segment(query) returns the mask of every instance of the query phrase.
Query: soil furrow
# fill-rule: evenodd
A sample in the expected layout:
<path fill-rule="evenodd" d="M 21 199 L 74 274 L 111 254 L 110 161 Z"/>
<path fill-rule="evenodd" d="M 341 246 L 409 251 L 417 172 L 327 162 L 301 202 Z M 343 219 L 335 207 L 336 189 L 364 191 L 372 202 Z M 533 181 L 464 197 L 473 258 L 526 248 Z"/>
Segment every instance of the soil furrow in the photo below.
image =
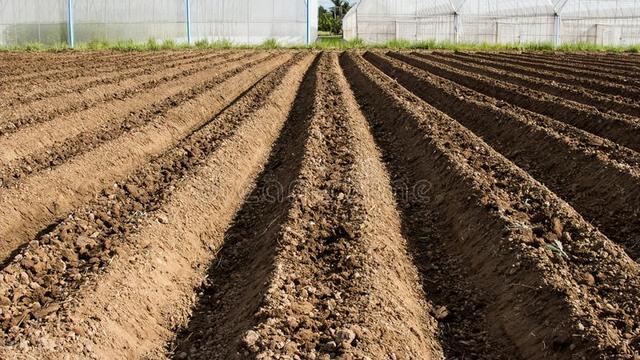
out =
<path fill-rule="evenodd" d="M 640 84 L 640 81 L 623 75 L 616 75 L 609 71 L 605 72 L 601 71 L 594 71 L 584 70 L 574 66 L 569 66 L 565 63 L 552 60 L 538 59 L 525 54 L 509 53 L 501 53 L 500 56 L 501 60 L 505 58 L 514 60 L 524 65 L 532 66 L 538 68 L 562 73 L 580 78 L 601 80 L 602 81 L 609 82 L 631 87 L 632 89 L 636 90 Z"/>
<path fill-rule="evenodd" d="M 174 107 L 164 116 L 136 130 L 104 144 L 80 156 L 49 172 L 44 172 L 26 179 L 15 188 L 0 192 L 0 238 L 6 239 L 1 245 L 0 257 L 4 260 L 21 244 L 32 238 L 42 229 L 104 189 L 110 187 L 114 182 L 132 172 L 152 156 L 164 152 L 219 112 L 266 74 L 290 57 L 286 54 L 276 54 L 250 69 L 241 72 L 192 100 Z"/>
<path fill-rule="evenodd" d="M 432 194 L 432 184 L 426 179 L 419 177 L 406 159 L 405 150 L 397 147 L 401 140 L 395 135 L 386 131 L 379 122 L 384 113 L 369 105 L 377 97 L 371 97 L 371 92 L 358 90 L 369 85 L 353 75 L 353 62 L 343 57 L 340 61 L 348 74 L 349 81 L 357 96 L 363 111 L 371 123 L 375 138 L 383 153 L 385 162 L 391 171 L 395 196 L 402 216 L 402 231 L 408 241 L 413 258 L 420 271 L 423 289 L 427 297 L 434 305 L 432 312 L 437 319 L 439 328 L 438 339 L 443 347 L 445 358 L 502 359 L 519 359 L 513 345 L 500 329 L 494 328 L 487 314 L 487 293 L 467 280 L 471 276 L 458 261 L 447 254 L 446 239 L 435 220 L 436 214 L 435 209 L 429 206 L 428 201 Z"/>
<path fill-rule="evenodd" d="M 44 78 L 39 84 L 29 83 L 21 83 L 17 85 L 12 85 L 8 91 L 0 92 L 2 106 L 14 106 L 31 103 L 38 100 L 63 94 L 83 91 L 96 86 L 116 83 L 128 79 L 134 79 L 139 76 L 156 72 L 162 69 L 173 68 L 196 63 L 203 59 L 209 59 L 206 53 L 194 54 L 177 56 L 169 55 L 140 62 L 130 61 L 115 65 L 110 71 L 103 71 L 89 70 L 86 75 L 77 77 L 64 76 L 60 79 Z M 77 70 L 74 74 L 80 73 Z"/>
<path fill-rule="evenodd" d="M 616 76 L 627 77 L 635 79 L 640 79 L 640 75 L 636 72 L 640 70 L 640 67 L 636 68 L 632 66 L 618 65 L 610 63 L 612 62 L 600 61 L 592 58 L 589 60 L 582 60 L 578 58 L 566 56 L 561 54 L 554 54 L 552 57 L 547 54 L 531 53 L 518 54 L 526 59 L 539 60 L 545 64 L 562 65 L 566 66 L 569 62 L 573 68 L 593 72 L 597 72 L 611 74 Z"/>
<path fill-rule="evenodd" d="M 171 81 L 209 69 L 214 66 L 235 61 L 238 57 L 238 53 L 226 53 L 222 55 L 212 55 L 217 61 L 204 62 L 187 65 L 183 67 L 167 70 L 160 73 L 145 75 L 116 84 L 110 84 L 89 89 L 81 93 L 66 94 L 51 98 L 43 99 L 30 104 L 7 108 L 5 111 L 0 111 L 3 120 L 0 124 L 0 136 L 14 132 L 24 127 L 51 120 L 58 116 L 80 111 L 104 102 L 127 99 L 134 95 L 157 86 L 163 83 Z"/>
<path fill-rule="evenodd" d="M 638 103 L 624 97 L 605 94 L 576 86 L 570 86 L 553 81 L 553 76 L 546 80 L 544 75 L 537 71 L 514 65 L 510 65 L 500 62 L 480 59 L 472 54 L 458 53 L 432 53 L 436 56 L 458 61 L 449 63 L 462 69 L 518 85 L 527 87 L 569 100 L 596 107 L 599 111 L 604 112 L 614 111 L 640 118 L 640 107 Z"/>
<path fill-rule="evenodd" d="M 116 139 L 123 134 L 133 131 L 156 119 L 161 118 L 176 105 L 195 98 L 212 87 L 235 75 L 243 69 L 253 66 L 261 62 L 262 58 L 248 62 L 237 61 L 232 65 L 222 64 L 218 67 L 171 82 L 167 86 L 171 91 L 163 97 L 159 97 L 157 93 L 143 94 L 151 101 L 144 103 L 135 102 L 134 108 L 127 108 L 124 103 L 122 108 L 116 111 L 120 116 L 114 118 L 113 113 L 108 117 L 106 122 L 100 123 L 100 117 L 89 117 L 94 126 L 87 124 L 78 125 L 75 121 L 69 122 L 74 129 L 62 128 L 59 123 L 42 126 L 43 133 L 33 130 L 41 130 L 31 128 L 26 136 L 8 137 L 0 140 L 0 145 L 7 145 L 7 149 L 20 149 L 30 152 L 25 156 L 17 158 L 13 161 L 2 164 L 2 160 L 9 158 L 9 153 L 0 153 L 0 188 L 9 187 L 19 182 L 26 176 L 30 176 L 44 170 L 51 170 L 71 159 L 104 143 Z M 47 136 L 52 140 L 43 142 L 42 136 Z M 52 133 L 60 132 L 62 136 L 52 136 Z M 91 109 L 95 112 L 104 109 Z M 17 155 L 14 150 L 10 155 Z M 37 142 L 38 146 L 32 143 Z"/>
<path fill-rule="evenodd" d="M 29 64 L 25 66 L 28 70 L 16 75 L 7 77 L 6 80 L 15 83 L 38 82 L 45 79 L 55 79 L 63 76 L 78 77 L 91 71 L 98 72 L 112 67 L 119 64 L 134 63 L 154 59 L 159 59 L 167 55 L 167 52 L 153 53 L 125 53 L 104 57 L 99 56 L 100 52 L 92 53 L 80 54 L 77 60 L 70 62 L 59 62 L 52 59 L 44 61 L 40 61 L 36 68 Z M 41 67 L 39 70 L 38 65 Z"/>
<path fill-rule="evenodd" d="M 223 241 L 207 270 L 206 280 L 198 291 L 199 296 L 186 324 L 177 331 L 176 337 L 168 347 L 169 354 L 180 359 L 185 352 L 190 358 L 211 357 L 213 353 L 219 358 L 231 358 L 237 355 L 244 333 L 255 324 L 254 315 L 266 290 L 269 277 L 273 271 L 278 235 L 286 219 L 286 213 L 293 199 L 291 192 L 300 171 L 311 118 L 316 84 L 317 56 L 297 90 L 291 110 L 263 171 L 259 176 L 253 189 L 247 197 L 225 233 Z"/>
<path fill-rule="evenodd" d="M 20 51 L 10 52 L 3 52 L 0 56 L 0 61 L 17 62 L 16 69 L 23 69 L 27 70 L 34 65 L 42 65 L 43 68 L 48 67 L 43 64 L 49 59 L 54 59 L 53 67 L 59 65 L 63 67 L 70 63 L 81 62 L 85 59 L 89 58 L 97 60 L 107 60 L 125 56 L 134 56 L 135 52 L 128 52 L 104 50 L 105 51 L 68 51 L 46 52 L 24 52 Z M 139 51 L 138 54 L 144 54 Z"/>
<path fill-rule="evenodd" d="M 130 53 L 120 53 L 110 54 L 107 52 L 94 52 L 84 53 L 80 52 L 74 54 L 72 59 L 70 53 L 67 53 L 67 59 L 60 59 L 65 55 L 50 53 L 38 55 L 27 53 L 13 53 L 14 57 L 1 59 L 0 61 L 6 62 L 5 66 L 0 67 L 0 76 L 7 80 L 14 80 L 36 78 L 39 76 L 47 76 L 50 72 L 52 74 L 61 69 L 66 70 L 71 67 L 91 66 L 94 62 L 100 64 L 105 64 L 122 59 L 136 59 L 140 56 L 145 57 L 154 55 Z"/>
<path fill-rule="evenodd" d="M 588 131 L 594 134 L 610 140 L 640 152 L 640 144 L 637 140 L 640 136 L 640 121 L 636 118 L 620 114 L 616 116 L 599 112 L 595 108 L 524 87 L 507 83 L 448 66 L 435 57 L 430 58 L 409 56 L 397 53 L 393 53 L 389 55 L 411 65 L 458 83 L 469 88 L 487 95 L 537 113 L 548 116 L 554 119 Z"/>
<path fill-rule="evenodd" d="M 631 101 L 638 97 L 638 90 L 631 87 L 595 79 L 588 77 L 584 78 L 567 75 L 564 71 L 553 68 L 546 70 L 540 66 L 524 63 L 516 59 L 513 59 L 502 56 L 504 54 L 495 54 L 489 55 L 482 53 L 476 53 L 477 57 L 487 60 L 491 60 L 498 61 L 502 63 L 511 64 L 523 67 L 530 71 L 535 71 L 544 75 L 545 79 L 561 82 L 571 86 L 579 86 L 597 91 L 602 93 L 619 96 L 627 98 Z"/>
<path fill-rule="evenodd" d="M 620 57 L 610 54 L 602 56 L 595 54 L 591 54 L 588 59 L 576 53 L 569 53 L 565 54 L 561 54 L 559 58 L 565 59 L 568 61 L 577 62 L 588 65 L 601 65 L 627 71 L 627 72 L 640 70 L 640 62 L 622 59 Z"/>
<path fill-rule="evenodd" d="M 426 200 L 443 232 L 438 238 L 445 241 L 446 256 L 455 259 L 468 270 L 470 283 L 484 291 L 490 331 L 497 339 L 504 335 L 517 349 L 514 354 L 530 359 L 567 358 L 633 358 L 640 349 L 635 340 L 640 316 L 636 301 L 640 293 L 639 267 L 622 250 L 585 221 L 569 206 L 458 123 L 432 108 L 372 66 L 352 56 L 345 57 L 344 66 L 361 95 L 358 99 L 365 102 L 365 111 L 374 127 L 391 134 L 397 139 L 391 152 L 402 154 L 403 167 L 411 169 L 415 180 L 428 180 L 432 187 Z"/>
<path fill-rule="evenodd" d="M 640 231 L 640 154 L 620 147 L 606 140 L 564 124 L 495 100 L 445 79 L 435 77 L 396 60 L 383 58 L 369 52 L 365 57 L 389 76 L 436 108 L 450 116 L 481 137 L 497 150 L 542 182 L 562 198 L 568 202 L 581 214 L 611 239 L 622 245 L 633 259 L 640 262 L 640 244 L 635 237 Z"/>
<path fill-rule="evenodd" d="M 640 68 L 640 57 L 636 56 L 617 56 L 614 54 L 608 54 L 605 56 L 600 56 L 594 53 L 593 59 L 595 61 L 599 61 L 604 63 L 615 64 L 619 66 L 631 68 Z M 574 56 L 579 54 L 570 54 Z"/>
<path fill-rule="evenodd" d="M 53 120 L 33 125 L 0 138 L 0 166 L 3 180 L 7 182 L 2 187 L 18 181 L 25 176 L 31 174 L 38 168 L 46 169 L 48 158 L 52 161 L 49 166 L 59 165 L 62 159 L 55 159 L 56 154 L 63 156 L 65 144 L 80 144 L 72 139 L 80 137 L 83 143 L 90 142 L 99 142 L 103 139 L 113 138 L 113 134 L 106 132 L 101 132 L 100 129 L 113 129 L 119 124 L 130 123 L 134 124 L 146 120 L 139 116 L 136 120 L 134 116 L 152 113 L 146 110 L 160 106 L 167 99 L 176 99 L 186 89 L 194 88 L 219 75 L 224 68 L 228 66 L 228 61 L 224 61 L 203 71 L 158 84 L 147 92 L 140 92 L 126 99 L 113 102 L 104 102 L 88 109 L 54 118 Z M 255 54 L 246 54 L 231 60 L 235 63 L 232 67 L 242 66 L 256 58 Z M 93 139 L 88 139 L 83 133 L 96 135 Z M 71 146 L 70 151 L 76 145 Z"/>
<path fill-rule="evenodd" d="M 79 76 L 88 71 L 98 71 L 104 68 L 113 66 L 113 63 L 123 63 L 143 60 L 147 58 L 155 58 L 159 56 L 155 54 L 139 54 L 130 53 L 117 56 L 113 56 L 105 58 L 100 57 L 96 54 L 92 55 L 90 54 L 80 55 L 77 61 L 65 63 L 59 63 L 52 58 L 42 62 L 42 69 L 35 68 L 31 65 L 27 65 L 24 73 L 5 77 L 3 83 L 0 88 L 9 87 L 16 83 L 20 84 L 32 81 L 38 82 L 42 80 L 59 78 L 64 76 L 73 77 L 79 73 Z"/>
<path fill-rule="evenodd" d="M 597 52 L 591 52 L 587 53 L 562 53 L 561 55 L 568 57 L 573 58 L 584 60 L 588 60 L 608 62 L 614 63 L 622 65 L 640 66 L 640 56 L 635 55 L 631 54 L 621 54 L 609 53 L 601 54 Z"/>
<path fill-rule="evenodd" d="M 363 119 L 357 115 L 357 108 L 349 100 L 346 84 L 340 77 L 335 54 L 324 54 L 318 65 L 316 86 L 308 134 L 298 176 L 289 195 L 290 203 L 277 235 L 272 270 L 256 311 L 248 314 L 252 320 L 235 347 L 226 346 L 221 353 L 216 351 L 224 342 L 213 342 L 210 349 L 198 346 L 199 341 L 180 344 L 185 352 L 195 344 L 195 358 L 209 358 L 213 352 L 219 358 L 275 358 L 288 357 L 310 358 L 331 356 L 425 358 L 440 357 L 439 345 L 432 339 L 433 321 L 426 313 L 426 305 L 417 288 L 417 276 L 405 251 L 390 187 Z"/>
<path fill-rule="evenodd" d="M 0 52 L 0 359 L 442 359 L 640 359 L 640 103 L 640 56 L 550 52 L 308 51 L 259 49 L 222 51 L 92 52 Z"/>
<path fill-rule="evenodd" d="M 54 350 L 45 346 L 31 334 L 24 335 L 33 345 L 21 354 L 37 353 L 57 357 L 79 353 L 91 354 L 100 358 L 141 358 L 162 354 L 164 345 L 170 339 L 171 329 L 183 321 L 193 299 L 193 291 L 204 279 L 206 264 L 212 260 L 235 213 L 248 193 L 287 117 L 295 96 L 295 90 L 311 60 L 310 55 L 298 54 L 265 77 L 233 104 L 166 155 L 157 159 L 125 182 L 119 183 L 113 199 L 106 197 L 94 205 L 98 207 L 81 213 L 67 222 L 78 227 L 81 218 L 96 226 L 89 217 L 91 212 L 106 211 L 105 204 L 114 222 L 126 223 L 132 230 L 114 236 L 123 238 L 111 243 L 117 254 L 103 259 L 107 269 L 83 286 L 72 301 L 63 303 L 58 316 L 69 319 L 83 319 L 69 324 L 69 329 L 60 329 L 53 321 L 43 323 L 43 331 L 59 346 Z M 70 247 L 84 265 L 91 267 L 82 251 L 101 253 L 110 250 L 78 248 L 71 242 Z M 132 186 L 138 187 L 139 194 L 151 198 L 143 201 L 126 189 Z M 135 203 L 147 208 L 142 219 L 136 214 Z M 68 340 L 67 332 L 76 328 L 77 337 Z M 83 230 L 79 230 L 73 237 L 82 238 Z M 153 178 L 154 185 L 149 185 L 149 178 Z M 162 296 L 155 295 L 162 290 Z"/>

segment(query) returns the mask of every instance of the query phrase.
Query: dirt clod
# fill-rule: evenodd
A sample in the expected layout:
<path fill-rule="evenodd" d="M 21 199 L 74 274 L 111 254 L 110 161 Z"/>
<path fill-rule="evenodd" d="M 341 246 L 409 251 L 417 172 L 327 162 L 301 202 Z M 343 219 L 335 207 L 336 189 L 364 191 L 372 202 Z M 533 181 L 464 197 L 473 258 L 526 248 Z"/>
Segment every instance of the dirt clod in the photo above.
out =
<path fill-rule="evenodd" d="M 354 331 L 345 328 L 345 329 L 336 330 L 335 339 L 338 344 L 348 343 L 346 344 L 351 344 L 356 337 L 356 335 Z"/>
<path fill-rule="evenodd" d="M 251 347 L 255 346 L 258 341 L 260 337 L 259 333 L 255 331 L 251 330 L 248 330 L 243 339 L 244 343 L 249 347 Z"/>
<path fill-rule="evenodd" d="M 158 221 L 162 224 L 168 224 L 169 222 L 168 216 L 164 214 L 159 214 L 157 217 Z"/>
<path fill-rule="evenodd" d="M 434 310 L 434 315 L 437 320 L 445 320 L 449 315 L 449 311 L 445 306 L 441 306 Z"/>

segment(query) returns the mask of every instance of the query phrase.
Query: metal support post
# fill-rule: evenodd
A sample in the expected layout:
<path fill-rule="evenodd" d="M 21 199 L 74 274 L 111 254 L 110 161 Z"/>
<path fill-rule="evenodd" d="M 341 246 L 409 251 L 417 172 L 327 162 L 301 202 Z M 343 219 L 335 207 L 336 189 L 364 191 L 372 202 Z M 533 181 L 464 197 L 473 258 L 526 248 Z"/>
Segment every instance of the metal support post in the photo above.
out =
<path fill-rule="evenodd" d="M 74 21 L 74 17 L 73 8 L 74 7 L 73 0 L 67 0 L 67 41 L 68 45 L 70 48 L 74 48 L 75 46 Z"/>
<path fill-rule="evenodd" d="M 305 42 L 308 47 L 310 44 L 310 35 L 311 37 L 310 30 L 310 5 L 311 1 L 310 0 L 306 0 L 306 31 Z"/>
<path fill-rule="evenodd" d="M 554 31 L 553 46 L 558 48 L 561 44 L 561 18 L 559 14 L 555 12 L 554 17 Z"/>
<path fill-rule="evenodd" d="M 459 43 L 459 35 L 460 21 L 458 12 L 454 12 L 454 43 L 457 44 Z"/>
<path fill-rule="evenodd" d="M 187 36 L 188 44 L 192 44 L 191 20 L 190 0 L 185 0 L 185 4 L 186 24 Z"/>

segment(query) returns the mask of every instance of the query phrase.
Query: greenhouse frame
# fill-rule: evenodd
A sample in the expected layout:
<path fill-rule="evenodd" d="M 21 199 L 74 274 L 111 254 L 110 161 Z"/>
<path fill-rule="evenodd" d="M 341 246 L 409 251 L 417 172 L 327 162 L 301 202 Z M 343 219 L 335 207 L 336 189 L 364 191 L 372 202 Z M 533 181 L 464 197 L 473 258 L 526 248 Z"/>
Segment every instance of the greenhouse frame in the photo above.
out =
<path fill-rule="evenodd" d="M 640 43 L 640 0 L 366 0 L 360 0 L 347 14 L 343 21 L 344 38 L 348 40 L 359 38 L 368 43 L 382 43 L 394 40 L 425 41 L 478 44 L 533 44 L 546 43 L 555 45 L 585 43 L 612 46 L 626 46 Z"/>
<path fill-rule="evenodd" d="M 317 36 L 318 0 L 0 0 L 0 45 L 22 45 L 32 43 L 52 44 L 63 43 L 73 44 L 98 40 L 111 42 L 131 40 L 138 42 L 154 39 L 158 41 L 171 40 L 181 43 L 194 43 L 202 40 L 213 41 L 227 41 L 237 44 L 257 44 L 272 39 L 283 45 L 299 45 L 313 43 Z"/>

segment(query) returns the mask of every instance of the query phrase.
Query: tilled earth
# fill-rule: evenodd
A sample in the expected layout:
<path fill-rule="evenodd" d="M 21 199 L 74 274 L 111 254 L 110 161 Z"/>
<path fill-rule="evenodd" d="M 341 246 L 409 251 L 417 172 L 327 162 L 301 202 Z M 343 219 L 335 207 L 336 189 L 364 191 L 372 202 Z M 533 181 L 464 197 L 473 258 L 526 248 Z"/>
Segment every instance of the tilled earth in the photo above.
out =
<path fill-rule="evenodd" d="M 0 53 L 0 359 L 144 358 L 205 359 L 640 359 L 640 56 L 549 53 L 338 52 L 226 50 L 135 53 L 100 52 L 44 54 Z"/>

